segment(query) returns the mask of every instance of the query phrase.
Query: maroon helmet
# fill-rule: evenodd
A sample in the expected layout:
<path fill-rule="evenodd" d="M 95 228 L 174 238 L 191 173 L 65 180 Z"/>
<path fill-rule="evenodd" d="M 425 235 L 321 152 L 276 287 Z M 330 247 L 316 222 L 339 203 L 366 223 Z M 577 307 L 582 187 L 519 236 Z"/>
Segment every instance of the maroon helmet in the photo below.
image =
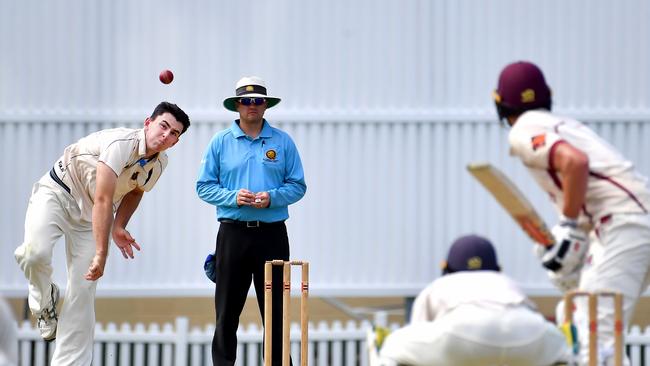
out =
<path fill-rule="evenodd" d="M 500 74 L 497 88 L 493 94 L 499 118 L 503 120 L 512 115 L 517 115 L 529 110 L 541 108 L 551 110 L 551 91 L 545 80 L 543 73 L 535 64 L 524 61 L 520 61 L 507 65 Z"/>

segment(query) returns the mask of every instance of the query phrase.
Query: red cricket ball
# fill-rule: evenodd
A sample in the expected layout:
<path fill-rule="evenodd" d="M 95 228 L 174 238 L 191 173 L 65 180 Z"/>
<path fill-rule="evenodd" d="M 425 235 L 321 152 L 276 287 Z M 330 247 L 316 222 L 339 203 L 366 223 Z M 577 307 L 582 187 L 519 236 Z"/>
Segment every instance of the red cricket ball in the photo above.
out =
<path fill-rule="evenodd" d="M 164 70 L 160 72 L 159 78 L 162 83 L 167 84 L 171 83 L 173 80 L 174 76 L 171 70 L 167 69 Z"/>

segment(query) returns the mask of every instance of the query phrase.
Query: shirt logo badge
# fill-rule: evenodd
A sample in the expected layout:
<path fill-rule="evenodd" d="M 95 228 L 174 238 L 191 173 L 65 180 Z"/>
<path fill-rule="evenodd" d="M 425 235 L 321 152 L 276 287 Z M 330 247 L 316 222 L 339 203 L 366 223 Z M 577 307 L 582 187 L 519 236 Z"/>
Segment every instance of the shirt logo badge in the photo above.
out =
<path fill-rule="evenodd" d="M 537 150 L 537 149 L 542 147 L 545 146 L 545 134 L 540 134 L 542 135 L 537 135 L 532 137 L 531 141 L 533 150 Z"/>
<path fill-rule="evenodd" d="M 277 155 L 276 151 L 272 149 L 270 149 L 266 151 L 265 155 L 268 159 L 273 160 L 275 160 Z"/>

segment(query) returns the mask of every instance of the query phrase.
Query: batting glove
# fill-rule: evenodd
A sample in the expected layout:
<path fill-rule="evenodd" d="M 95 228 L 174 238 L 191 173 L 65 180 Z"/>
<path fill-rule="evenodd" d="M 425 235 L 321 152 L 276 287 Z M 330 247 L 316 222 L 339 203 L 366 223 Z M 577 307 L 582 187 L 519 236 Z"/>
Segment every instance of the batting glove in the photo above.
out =
<path fill-rule="evenodd" d="M 577 227 L 576 220 L 568 219 L 562 216 L 558 224 L 552 228 L 551 232 L 556 241 L 553 246 L 544 248 L 544 252 L 537 251 L 543 265 L 547 269 L 562 275 L 568 275 L 582 267 L 588 248 L 589 241 L 585 232 Z"/>
<path fill-rule="evenodd" d="M 582 264 L 575 270 L 566 274 L 561 273 L 548 270 L 547 275 L 550 280 L 557 289 L 564 293 L 577 289 L 579 285 L 582 267 Z"/>
<path fill-rule="evenodd" d="M 204 264 L 204 270 L 206 275 L 212 282 L 216 282 L 216 276 L 215 272 L 216 258 L 214 254 L 215 253 L 210 253 L 206 258 Z"/>

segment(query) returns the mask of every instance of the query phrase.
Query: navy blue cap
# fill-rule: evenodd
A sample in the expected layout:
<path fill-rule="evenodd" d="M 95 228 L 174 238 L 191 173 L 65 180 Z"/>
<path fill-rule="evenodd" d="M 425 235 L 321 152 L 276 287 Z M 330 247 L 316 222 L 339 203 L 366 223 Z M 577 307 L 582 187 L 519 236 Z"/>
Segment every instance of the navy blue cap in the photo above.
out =
<path fill-rule="evenodd" d="M 499 271 L 500 269 L 497 260 L 495 249 L 490 241 L 482 237 L 475 235 L 467 235 L 456 239 L 452 245 L 449 251 L 446 263 L 443 267 L 444 274 L 460 271 L 487 270 Z"/>

